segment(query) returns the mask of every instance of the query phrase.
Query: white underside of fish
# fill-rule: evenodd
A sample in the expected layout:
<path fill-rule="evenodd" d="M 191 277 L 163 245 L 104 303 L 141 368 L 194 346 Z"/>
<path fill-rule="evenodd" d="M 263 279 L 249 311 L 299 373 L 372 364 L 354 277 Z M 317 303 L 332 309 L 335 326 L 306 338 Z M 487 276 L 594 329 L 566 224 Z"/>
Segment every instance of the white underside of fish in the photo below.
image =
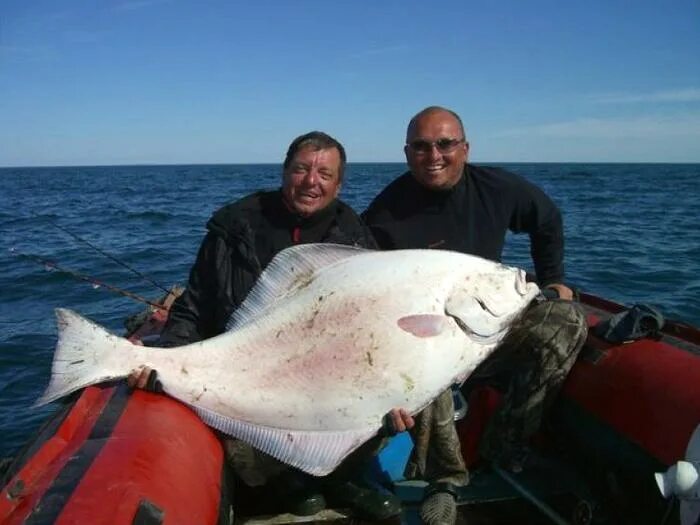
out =
<path fill-rule="evenodd" d="M 515 318 L 537 293 L 537 286 L 525 282 L 523 272 L 472 256 L 437 250 L 407 250 L 377 252 L 336 245 L 300 245 L 283 251 L 275 258 L 231 321 L 229 331 L 209 340 L 177 348 L 143 348 L 111 334 L 73 313 L 59 309 L 59 338 L 49 387 L 40 402 L 48 402 L 85 385 L 124 376 L 140 364 L 156 369 L 166 393 L 192 406 L 206 423 L 308 473 L 322 475 L 329 473 L 350 453 L 379 430 L 384 416 L 393 408 L 402 407 L 416 414 L 452 383 L 464 379 L 496 347 Z"/>

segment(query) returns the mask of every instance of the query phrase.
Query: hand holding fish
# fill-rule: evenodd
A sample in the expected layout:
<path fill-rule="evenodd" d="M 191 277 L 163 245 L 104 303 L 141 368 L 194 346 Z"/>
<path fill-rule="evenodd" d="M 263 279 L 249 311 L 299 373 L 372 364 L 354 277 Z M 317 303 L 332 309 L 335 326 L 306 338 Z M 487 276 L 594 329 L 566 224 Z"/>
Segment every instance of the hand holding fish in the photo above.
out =
<path fill-rule="evenodd" d="M 569 300 L 573 300 L 574 296 L 573 291 L 567 286 L 563 284 L 557 283 L 553 283 L 546 286 L 546 288 L 552 289 L 552 290 L 556 291 L 560 299 Z"/>
<path fill-rule="evenodd" d="M 162 384 L 157 377 L 157 371 L 146 366 L 141 366 L 130 373 L 127 377 L 127 383 L 130 388 L 137 388 L 158 393 L 163 392 Z"/>
<path fill-rule="evenodd" d="M 408 411 L 402 408 L 394 408 L 383 418 L 383 432 L 389 436 L 393 436 L 397 434 L 413 428 L 415 424 L 414 418 L 413 418 Z"/>

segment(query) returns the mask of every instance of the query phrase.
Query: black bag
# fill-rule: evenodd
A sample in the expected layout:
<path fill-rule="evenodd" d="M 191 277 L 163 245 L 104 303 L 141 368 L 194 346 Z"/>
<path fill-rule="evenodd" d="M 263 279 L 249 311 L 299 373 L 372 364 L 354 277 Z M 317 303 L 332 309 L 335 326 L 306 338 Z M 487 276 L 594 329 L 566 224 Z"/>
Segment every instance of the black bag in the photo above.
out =
<path fill-rule="evenodd" d="M 613 343 L 619 343 L 636 340 L 646 337 L 658 337 L 664 324 L 664 316 L 655 308 L 645 304 L 636 304 L 630 308 L 614 315 L 608 319 L 597 324 L 593 331 L 595 335 Z"/>

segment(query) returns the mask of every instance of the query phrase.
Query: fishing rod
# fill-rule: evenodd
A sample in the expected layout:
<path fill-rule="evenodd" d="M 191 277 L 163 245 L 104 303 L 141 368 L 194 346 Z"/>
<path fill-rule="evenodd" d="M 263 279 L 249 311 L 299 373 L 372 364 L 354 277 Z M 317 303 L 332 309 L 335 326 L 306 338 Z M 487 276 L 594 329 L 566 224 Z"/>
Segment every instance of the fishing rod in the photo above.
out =
<path fill-rule="evenodd" d="M 145 281 L 153 285 L 168 294 L 169 290 L 151 278 L 132 267 L 126 263 L 109 254 L 93 244 L 67 229 L 54 222 L 49 221 L 48 224 L 49 224 L 69 235 L 75 239 L 85 244 L 102 255 L 130 271 Z M 42 219 L 44 218 L 30 211 L 28 212 L 36 218 Z"/>
<path fill-rule="evenodd" d="M 56 270 L 92 284 L 94 288 L 98 288 L 102 287 L 108 290 L 121 295 L 146 304 L 159 309 L 167 310 L 168 308 L 160 304 L 148 300 L 136 294 L 109 284 L 87 275 L 63 267 L 54 262 L 36 255 L 23 253 L 18 251 L 14 248 L 9 249 L 11 254 L 37 263 L 50 270 Z"/>

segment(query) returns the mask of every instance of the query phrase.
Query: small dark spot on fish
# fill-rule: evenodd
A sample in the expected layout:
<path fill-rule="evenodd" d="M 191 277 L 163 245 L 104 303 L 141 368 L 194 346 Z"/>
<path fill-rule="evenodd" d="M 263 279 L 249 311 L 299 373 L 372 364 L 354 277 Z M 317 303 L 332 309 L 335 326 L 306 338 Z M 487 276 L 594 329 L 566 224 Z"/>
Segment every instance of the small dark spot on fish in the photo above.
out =
<path fill-rule="evenodd" d="M 298 275 L 292 284 L 291 283 L 290 289 L 295 289 L 300 290 L 308 286 L 313 280 L 314 275 L 313 271 L 309 271 Z"/>
<path fill-rule="evenodd" d="M 369 352 L 367 352 L 366 355 L 368 364 L 371 366 L 373 366 L 373 361 L 372 354 Z"/>
<path fill-rule="evenodd" d="M 305 324 L 308 329 L 312 329 L 314 325 L 316 317 L 318 316 L 320 309 L 316 309 L 312 312 L 312 316 L 310 320 Z"/>
<path fill-rule="evenodd" d="M 400 377 L 404 380 L 404 384 L 405 392 L 409 392 L 411 391 L 415 388 L 415 384 L 412 378 L 406 374 L 404 373 L 399 373 Z"/>
<path fill-rule="evenodd" d="M 196 395 L 195 401 L 199 401 L 201 397 L 202 397 L 205 392 L 207 392 L 207 388 L 205 387 L 203 387 L 203 389 L 201 393 L 197 396 Z"/>
<path fill-rule="evenodd" d="M 276 336 L 274 337 L 279 338 L 281 336 L 282 332 L 282 330 L 279 330 L 276 334 Z"/>
<path fill-rule="evenodd" d="M 287 435 L 287 439 L 289 442 L 293 442 L 294 440 L 293 435 L 289 433 Z"/>
<path fill-rule="evenodd" d="M 188 373 L 187 369 L 183 366 L 181 368 L 181 373 L 187 375 L 188 375 Z"/>
<path fill-rule="evenodd" d="M 80 359 L 82 360 L 78 360 L 70 362 L 70 365 L 74 365 L 79 364 L 84 362 L 86 360 Z"/>

